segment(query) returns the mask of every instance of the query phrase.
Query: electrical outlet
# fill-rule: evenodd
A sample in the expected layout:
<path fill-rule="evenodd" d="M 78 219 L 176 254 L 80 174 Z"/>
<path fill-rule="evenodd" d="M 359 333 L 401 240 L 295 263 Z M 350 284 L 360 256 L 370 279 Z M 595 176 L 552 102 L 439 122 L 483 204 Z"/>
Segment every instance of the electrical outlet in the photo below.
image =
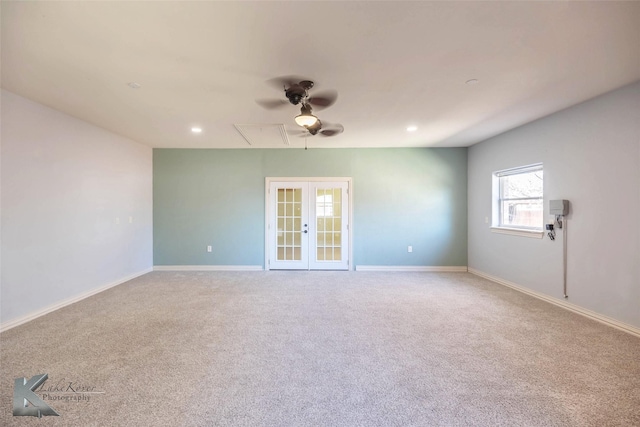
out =
<path fill-rule="evenodd" d="M 120 224 L 120 219 L 121 218 L 117 217 L 115 219 L 115 224 L 118 225 Z"/>
<path fill-rule="evenodd" d="M 208 246 L 207 247 L 207 252 L 212 252 L 212 246 L 210 245 Z"/>
<path fill-rule="evenodd" d="M 413 249 L 412 246 L 408 246 L 407 249 L 408 253 L 412 253 Z"/>
<path fill-rule="evenodd" d="M 130 224 L 133 223 L 133 217 L 131 216 L 129 216 L 129 222 Z"/>
<path fill-rule="evenodd" d="M 489 222 L 489 217 L 485 217 L 485 223 L 488 224 Z"/>

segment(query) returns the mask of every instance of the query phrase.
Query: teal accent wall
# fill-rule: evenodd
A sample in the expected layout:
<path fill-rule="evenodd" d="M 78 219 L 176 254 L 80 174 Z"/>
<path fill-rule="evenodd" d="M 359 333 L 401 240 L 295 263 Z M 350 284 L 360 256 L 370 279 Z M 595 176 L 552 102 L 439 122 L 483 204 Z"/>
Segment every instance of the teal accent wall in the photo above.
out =
<path fill-rule="evenodd" d="M 368 148 L 364 149 L 228 149 L 153 149 L 154 265 L 264 265 L 265 177 L 351 177 L 353 182 L 353 265 L 426 266 L 467 266 L 467 148 Z M 407 245 L 413 245 L 413 253 L 407 253 Z M 211 254 L 206 251 L 207 245 L 214 246 Z"/>

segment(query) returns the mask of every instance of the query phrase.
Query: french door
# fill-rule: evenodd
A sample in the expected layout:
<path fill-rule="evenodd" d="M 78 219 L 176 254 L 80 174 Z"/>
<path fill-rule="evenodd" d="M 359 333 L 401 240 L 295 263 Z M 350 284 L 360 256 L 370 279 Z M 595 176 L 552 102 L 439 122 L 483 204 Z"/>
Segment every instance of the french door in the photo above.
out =
<path fill-rule="evenodd" d="M 268 179 L 267 198 L 267 269 L 335 270 L 349 270 L 349 187 L 350 181 L 346 179 L 342 181 L 272 181 Z"/>

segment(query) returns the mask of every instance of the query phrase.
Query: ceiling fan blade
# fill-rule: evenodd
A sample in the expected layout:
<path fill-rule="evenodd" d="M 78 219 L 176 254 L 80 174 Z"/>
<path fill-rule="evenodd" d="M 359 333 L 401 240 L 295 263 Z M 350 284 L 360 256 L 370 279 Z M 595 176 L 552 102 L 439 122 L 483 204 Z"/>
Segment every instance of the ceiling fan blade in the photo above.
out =
<path fill-rule="evenodd" d="M 283 107 L 290 104 L 286 100 L 282 99 L 258 99 L 257 98 L 256 103 L 266 109 L 275 109 Z"/>
<path fill-rule="evenodd" d="M 338 96 L 337 91 L 331 90 L 333 91 L 324 91 L 310 97 L 308 103 L 312 105 L 318 109 L 326 108 L 334 104 Z"/>
<path fill-rule="evenodd" d="M 299 76 L 291 75 L 289 76 L 282 76 L 273 78 L 266 81 L 267 84 L 279 90 L 287 89 L 295 85 L 298 85 L 300 82 L 310 80 Z"/>
<path fill-rule="evenodd" d="M 327 137 L 335 136 L 336 135 L 342 132 L 340 132 L 340 131 L 328 129 L 329 130 L 324 130 L 320 131 L 320 135 Z"/>
<path fill-rule="evenodd" d="M 331 124 L 322 129 L 319 133 L 323 136 L 329 137 L 337 135 L 343 132 L 344 131 L 344 127 L 340 124 Z"/>

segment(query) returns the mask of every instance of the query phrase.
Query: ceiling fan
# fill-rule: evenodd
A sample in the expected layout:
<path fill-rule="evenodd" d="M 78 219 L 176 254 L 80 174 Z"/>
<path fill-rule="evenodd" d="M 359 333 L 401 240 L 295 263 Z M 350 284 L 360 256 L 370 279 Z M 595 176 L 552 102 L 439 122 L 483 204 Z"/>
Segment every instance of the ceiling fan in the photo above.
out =
<path fill-rule="evenodd" d="M 338 135 L 344 131 L 344 127 L 340 124 L 323 123 L 318 119 L 314 125 L 308 126 L 304 126 L 306 130 L 287 130 L 287 134 L 300 138 L 304 138 L 305 150 L 309 149 L 308 148 L 307 143 L 307 137 L 317 135 L 328 137 Z"/>
<path fill-rule="evenodd" d="M 294 136 L 303 137 L 307 137 L 310 135 L 318 135 L 326 137 L 336 136 L 344 131 L 344 127 L 340 124 L 324 123 L 317 119 L 317 122 L 310 126 L 305 126 L 306 130 L 302 131 L 289 131 L 288 133 Z"/>
<path fill-rule="evenodd" d="M 282 107 L 289 103 L 295 105 L 301 105 L 301 110 L 300 114 L 294 118 L 296 124 L 307 129 L 300 134 L 300 136 L 314 135 L 319 134 L 325 136 L 334 136 L 344 131 L 344 127 L 340 125 L 323 126 L 319 118 L 312 114 L 312 107 L 319 109 L 326 108 L 332 105 L 337 99 L 337 92 L 333 90 L 329 91 L 325 91 L 313 96 L 309 95 L 309 90 L 314 87 L 314 82 L 308 79 L 294 76 L 284 76 L 268 80 L 267 83 L 271 85 L 284 90 L 287 101 L 283 99 L 265 99 L 255 100 L 258 104 L 267 109 L 274 109 Z"/>
<path fill-rule="evenodd" d="M 287 100 L 281 99 L 265 99 L 255 100 L 258 104 L 267 109 L 275 109 L 285 106 L 289 103 L 295 105 L 299 104 L 312 106 L 318 109 L 326 108 L 334 104 L 337 99 L 337 92 L 334 90 L 323 91 L 313 96 L 309 95 L 309 90 L 313 88 L 314 82 L 305 78 L 294 76 L 284 76 L 271 79 L 266 83 L 278 89 L 284 89 L 285 95 Z"/>

